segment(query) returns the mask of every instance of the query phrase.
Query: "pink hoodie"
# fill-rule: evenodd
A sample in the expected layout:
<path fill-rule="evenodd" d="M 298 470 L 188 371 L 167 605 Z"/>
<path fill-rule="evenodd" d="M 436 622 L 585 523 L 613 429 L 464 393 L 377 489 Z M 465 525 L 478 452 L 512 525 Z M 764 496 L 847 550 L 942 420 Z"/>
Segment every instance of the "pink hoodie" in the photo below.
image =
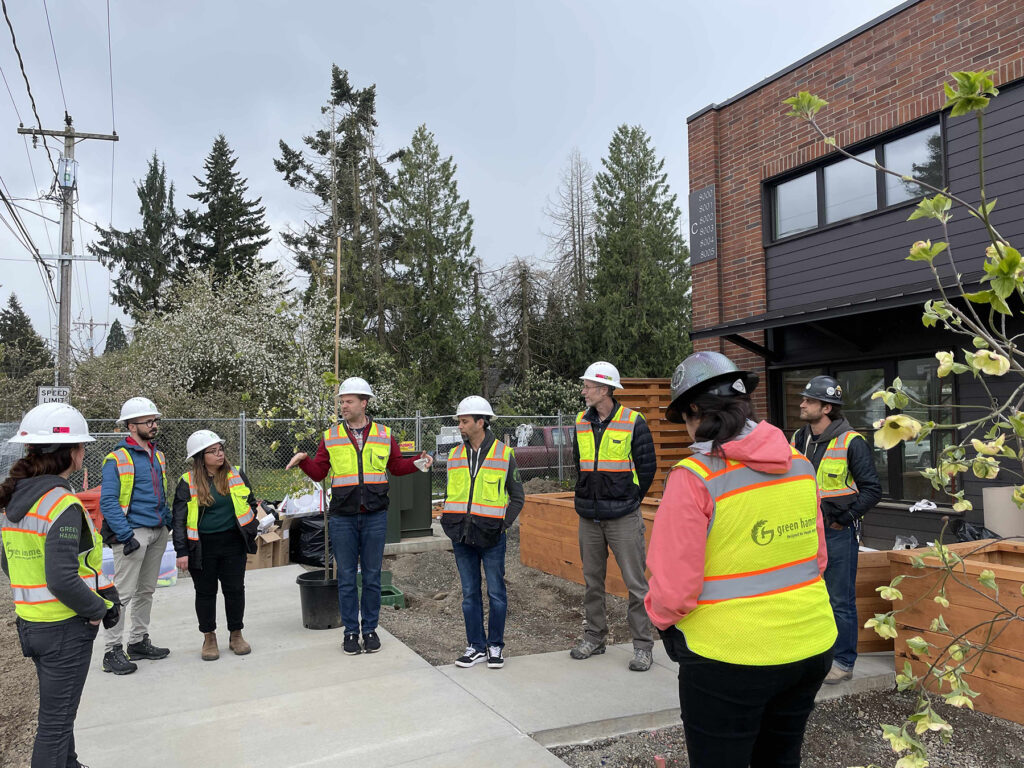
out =
<path fill-rule="evenodd" d="M 713 510 L 712 500 L 701 480 L 688 469 L 675 469 L 670 472 L 665 491 L 655 518 L 646 562 L 651 575 L 645 606 L 653 624 L 660 629 L 668 629 L 696 607 L 703 583 L 706 537 Z M 741 462 L 750 468 L 768 474 L 782 474 L 789 469 L 792 459 L 791 448 L 782 431 L 767 422 L 760 422 L 747 434 L 724 444 L 721 448 L 728 459 Z M 817 524 L 819 543 L 817 559 L 820 573 L 824 572 L 827 560 L 823 522 L 819 506 Z M 706 452 L 708 443 L 692 445 L 695 453 Z"/>

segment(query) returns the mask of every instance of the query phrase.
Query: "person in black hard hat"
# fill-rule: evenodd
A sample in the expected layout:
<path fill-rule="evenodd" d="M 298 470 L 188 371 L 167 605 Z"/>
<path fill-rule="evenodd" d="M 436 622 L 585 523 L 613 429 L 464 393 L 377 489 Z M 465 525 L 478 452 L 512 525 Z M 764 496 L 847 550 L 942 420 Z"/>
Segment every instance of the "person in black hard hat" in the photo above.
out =
<path fill-rule="evenodd" d="M 851 679 L 857 656 L 858 621 L 856 608 L 855 589 L 861 518 L 880 500 L 882 491 L 871 448 L 861 434 L 854 431 L 842 413 L 843 393 L 840 383 L 834 377 L 821 375 L 810 379 L 802 392 L 800 403 L 800 419 L 806 423 L 793 436 L 791 443 L 810 460 L 815 468 L 825 526 L 828 562 L 824 576 L 838 630 L 832 667 L 825 680 L 825 684 L 835 684 Z"/>

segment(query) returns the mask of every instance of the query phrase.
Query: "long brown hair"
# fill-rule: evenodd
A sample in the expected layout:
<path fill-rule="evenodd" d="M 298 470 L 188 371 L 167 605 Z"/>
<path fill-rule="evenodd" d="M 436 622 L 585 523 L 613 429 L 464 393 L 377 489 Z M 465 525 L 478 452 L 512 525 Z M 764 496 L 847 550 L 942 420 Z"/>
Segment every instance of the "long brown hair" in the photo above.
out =
<path fill-rule="evenodd" d="M 6 507 L 12 497 L 17 481 L 24 479 L 44 475 L 58 475 L 68 469 L 72 464 L 71 453 L 79 444 L 62 444 L 54 450 L 52 445 L 44 445 L 28 444 L 25 456 L 14 463 L 11 468 L 7 477 L 0 486 L 0 508 Z"/>
<path fill-rule="evenodd" d="M 192 477 L 196 490 L 196 497 L 200 506 L 207 507 L 213 505 L 213 498 L 210 489 L 207 470 L 203 451 L 193 457 Z M 225 453 L 225 463 L 214 473 L 213 482 L 219 494 L 226 497 L 229 493 L 228 475 L 231 465 Z"/>

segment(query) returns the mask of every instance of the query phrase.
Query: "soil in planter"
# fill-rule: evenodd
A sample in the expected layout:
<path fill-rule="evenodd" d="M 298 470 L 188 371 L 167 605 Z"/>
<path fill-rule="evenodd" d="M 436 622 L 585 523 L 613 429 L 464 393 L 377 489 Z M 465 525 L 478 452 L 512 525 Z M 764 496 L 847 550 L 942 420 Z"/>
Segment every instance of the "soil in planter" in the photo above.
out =
<path fill-rule="evenodd" d="M 915 699 L 908 694 L 880 691 L 821 702 L 812 714 L 806 732 L 802 755 L 801 768 L 836 768 L 842 766 L 893 765 L 898 757 L 881 737 L 880 723 L 899 724 L 912 711 Z M 954 727 L 952 743 L 943 745 L 936 734 L 923 737 L 929 748 L 930 765 L 936 768 L 1021 768 L 1024 764 L 1024 726 L 983 714 L 939 705 L 939 711 Z M 683 768 L 688 765 L 683 727 L 675 727 L 635 733 L 616 738 L 551 749 L 552 753 L 574 768 L 651 768 L 655 756 L 665 756 L 667 768 Z"/>

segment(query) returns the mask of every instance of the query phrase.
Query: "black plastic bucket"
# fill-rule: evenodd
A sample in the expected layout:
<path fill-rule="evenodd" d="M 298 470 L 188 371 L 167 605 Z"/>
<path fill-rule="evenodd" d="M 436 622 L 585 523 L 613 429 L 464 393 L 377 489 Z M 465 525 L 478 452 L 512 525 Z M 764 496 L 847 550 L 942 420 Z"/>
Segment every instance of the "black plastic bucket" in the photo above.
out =
<path fill-rule="evenodd" d="M 338 590 L 337 579 L 324 579 L 325 571 L 321 569 L 302 573 L 297 577 L 296 581 L 300 588 L 300 596 L 303 624 L 306 629 L 332 629 L 342 626 L 338 600 Z"/>

